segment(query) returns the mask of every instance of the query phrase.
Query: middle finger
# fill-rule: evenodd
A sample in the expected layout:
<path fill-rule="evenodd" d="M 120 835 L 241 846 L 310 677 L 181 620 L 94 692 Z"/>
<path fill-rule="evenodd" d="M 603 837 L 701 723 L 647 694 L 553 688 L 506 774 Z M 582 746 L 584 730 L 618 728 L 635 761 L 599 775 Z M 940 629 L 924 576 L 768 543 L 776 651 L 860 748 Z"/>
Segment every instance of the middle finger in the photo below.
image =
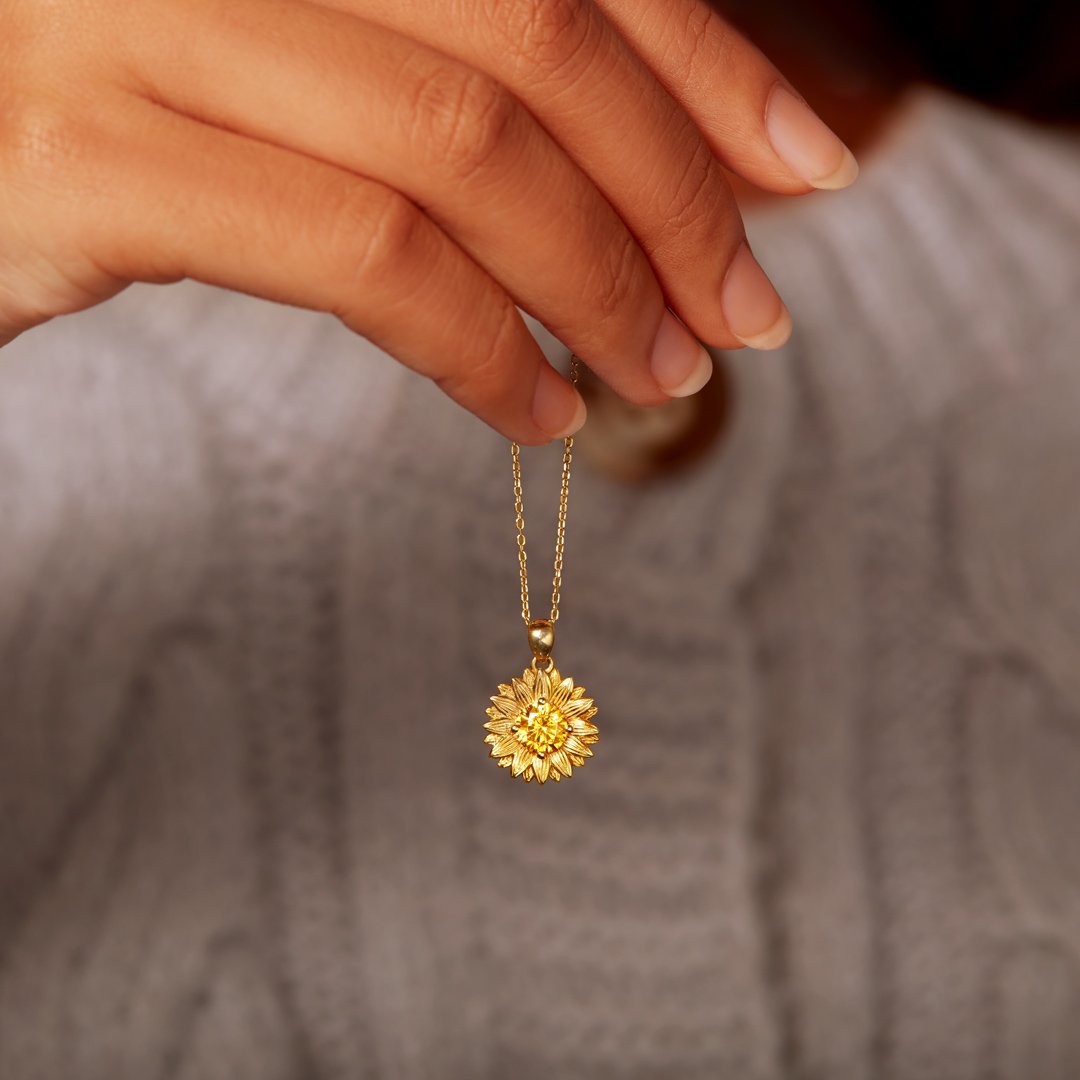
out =
<path fill-rule="evenodd" d="M 414 201 L 535 316 L 625 398 L 640 404 L 659 404 L 679 380 L 665 377 L 683 361 L 686 371 L 700 370 L 701 347 L 665 310 L 664 297 L 644 253 L 599 191 L 501 84 L 474 69 L 387 28 L 320 6 L 276 0 L 210 0 L 200 6 L 199 33 L 161 34 L 169 18 L 191 19 L 192 2 L 166 0 L 155 14 L 156 33 L 148 47 L 142 35 L 132 57 L 138 83 L 158 101 L 196 118 L 301 152 L 391 186 Z M 657 341 L 664 355 L 654 362 Z"/>
<path fill-rule="evenodd" d="M 641 244 L 672 308 L 699 338 L 721 348 L 737 347 L 748 339 L 732 334 L 720 302 L 724 280 L 733 264 L 744 280 L 736 283 L 730 295 L 753 293 L 752 305 L 774 321 L 787 313 L 748 251 L 739 251 L 745 235 L 737 205 L 720 164 L 694 120 L 668 92 L 593 0 L 475 0 L 454 6 L 458 17 L 432 21 L 425 5 L 391 0 L 324 0 L 422 40 L 504 82 L 596 184 Z"/>

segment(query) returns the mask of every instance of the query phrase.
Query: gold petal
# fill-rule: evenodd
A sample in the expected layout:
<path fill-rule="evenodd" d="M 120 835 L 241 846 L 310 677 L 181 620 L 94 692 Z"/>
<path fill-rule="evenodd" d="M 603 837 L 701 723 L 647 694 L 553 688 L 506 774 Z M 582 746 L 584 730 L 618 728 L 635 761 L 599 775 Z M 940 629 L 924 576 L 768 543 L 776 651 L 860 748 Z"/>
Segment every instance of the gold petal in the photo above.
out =
<path fill-rule="evenodd" d="M 520 776 L 528 766 L 531 759 L 531 754 L 527 747 L 519 744 L 514 753 L 512 760 L 512 772 L 515 777 Z"/>
<path fill-rule="evenodd" d="M 506 756 L 501 758 L 497 759 L 497 763 L 500 767 L 504 767 L 509 768 L 512 764 L 513 758 L 509 756 Z"/>
<path fill-rule="evenodd" d="M 584 766 L 584 758 L 579 755 L 572 753 L 568 755 L 573 764 L 579 767 Z"/>
<path fill-rule="evenodd" d="M 561 709 L 569 701 L 571 692 L 574 684 L 572 678 L 566 677 L 553 687 L 551 695 L 549 699 L 554 707 Z"/>
<path fill-rule="evenodd" d="M 512 686 L 507 684 L 499 684 L 498 688 L 498 692 L 501 697 L 511 700 L 514 698 L 514 694 Z"/>
<path fill-rule="evenodd" d="M 598 728 L 593 724 L 581 718 L 576 718 L 569 722 L 573 733 L 578 736 L 587 735 L 593 735 L 598 733 Z"/>
<path fill-rule="evenodd" d="M 577 700 L 583 697 L 585 693 L 585 688 L 581 686 L 576 686 L 571 694 L 571 700 Z"/>
<path fill-rule="evenodd" d="M 558 782 L 562 779 L 560 773 L 553 768 L 549 777 L 556 782 Z"/>
<path fill-rule="evenodd" d="M 519 703 L 512 697 L 508 699 L 499 697 L 500 698 L 492 698 L 493 705 L 489 708 L 488 713 L 494 719 L 503 716 L 509 718 L 516 716 L 520 708 Z"/>
<path fill-rule="evenodd" d="M 515 754 L 521 744 L 511 735 L 502 735 L 500 736 L 489 736 L 493 741 L 490 756 L 495 757 L 502 757 Z"/>
<path fill-rule="evenodd" d="M 544 784 L 548 778 L 550 766 L 550 764 L 547 758 L 538 755 L 534 757 L 532 765 L 537 779 L 540 784 Z"/>
<path fill-rule="evenodd" d="M 523 679 L 515 678 L 513 681 L 513 688 L 516 702 L 521 706 L 528 707 L 532 702 L 533 698 L 531 686 Z M 526 678 L 529 674 L 528 669 L 525 673 Z"/>
<path fill-rule="evenodd" d="M 586 742 L 571 733 L 565 740 L 563 747 L 571 756 L 578 755 L 585 757 L 593 755 Z"/>
<path fill-rule="evenodd" d="M 533 766 L 530 763 L 530 766 L 526 768 L 523 774 L 524 780 L 527 782 L 531 782 L 534 777 Z"/>
<path fill-rule="evenodd" d="M 547 673 L 538 668 L 534 673 L 535 677 L 533 687 L 534 699 L 548 698 L 550 688 Z"/>
<path fill-rule="evenodd" d="M 499 734 L 508 734 L 512 731 L 513 724 L 511 720 L 507 718 L 499 718 L 488 722 L 483 725 L 484 729 Z"/>
<path fill-rule="evenodd" d="M 568 719 L 573 719 L 579 717 L 585 717 L 594 706 L 593 699 L 583 698 L 569 702 L 563 710 L 563 715 Z"/>
<path fill-rule="evenodd" d="M 572 774 L 572 766 L 568 756 L 565 750 L 559 749 L 551 753 L 550 758 L 550 763 L 553 770 L 556 770 L 554 774 L 557 779 L 560 772 L 564 775 L 568 777 Z"/>

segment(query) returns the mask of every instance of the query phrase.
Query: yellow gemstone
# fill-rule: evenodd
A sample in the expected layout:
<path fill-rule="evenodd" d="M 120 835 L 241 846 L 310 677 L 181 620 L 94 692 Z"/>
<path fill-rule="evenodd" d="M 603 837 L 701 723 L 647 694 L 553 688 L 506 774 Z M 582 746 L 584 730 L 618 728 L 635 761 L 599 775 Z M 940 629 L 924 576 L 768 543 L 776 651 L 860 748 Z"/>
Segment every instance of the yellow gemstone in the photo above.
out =
<path fill-rule="evenodd" d="M 511 732 L 518 741 L 534 753 L 543 755 L 561 748 L 571 731 L 569 723 L 558 709 L 553 707 L 545 698 L 540 698 L 520 713 Z"/>

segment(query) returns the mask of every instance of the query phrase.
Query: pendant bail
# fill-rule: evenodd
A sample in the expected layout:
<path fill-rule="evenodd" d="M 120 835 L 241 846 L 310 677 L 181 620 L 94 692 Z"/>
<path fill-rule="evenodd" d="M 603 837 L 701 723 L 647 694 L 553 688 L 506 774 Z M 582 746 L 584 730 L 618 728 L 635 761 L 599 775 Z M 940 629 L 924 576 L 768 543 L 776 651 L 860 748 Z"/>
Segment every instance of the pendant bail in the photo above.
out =
<path fill-rule="evenodd" d="M 535 660 L 542 661 L 550 658 L 554 643 L 554 623 L 549 619 L 533 619 L 528 625 L 527 629 L 529 644 Z"/>

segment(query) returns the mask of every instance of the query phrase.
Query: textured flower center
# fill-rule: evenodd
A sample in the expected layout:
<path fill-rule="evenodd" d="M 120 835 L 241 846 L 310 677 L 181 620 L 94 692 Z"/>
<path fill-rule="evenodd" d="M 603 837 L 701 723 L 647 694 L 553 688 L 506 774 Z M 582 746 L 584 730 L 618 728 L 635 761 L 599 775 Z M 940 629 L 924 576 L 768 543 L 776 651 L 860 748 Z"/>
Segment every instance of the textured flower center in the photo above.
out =
<path fill-rule="evenodd" d="M 512 730 L 515 738 L 532 752 L 541 755 L 560 749 L 570 733 L 570 725 L 558 709 L 554 707 L 544 698 L 539 698 L 536 702 L 520 713 L 516 725 Z"/>

